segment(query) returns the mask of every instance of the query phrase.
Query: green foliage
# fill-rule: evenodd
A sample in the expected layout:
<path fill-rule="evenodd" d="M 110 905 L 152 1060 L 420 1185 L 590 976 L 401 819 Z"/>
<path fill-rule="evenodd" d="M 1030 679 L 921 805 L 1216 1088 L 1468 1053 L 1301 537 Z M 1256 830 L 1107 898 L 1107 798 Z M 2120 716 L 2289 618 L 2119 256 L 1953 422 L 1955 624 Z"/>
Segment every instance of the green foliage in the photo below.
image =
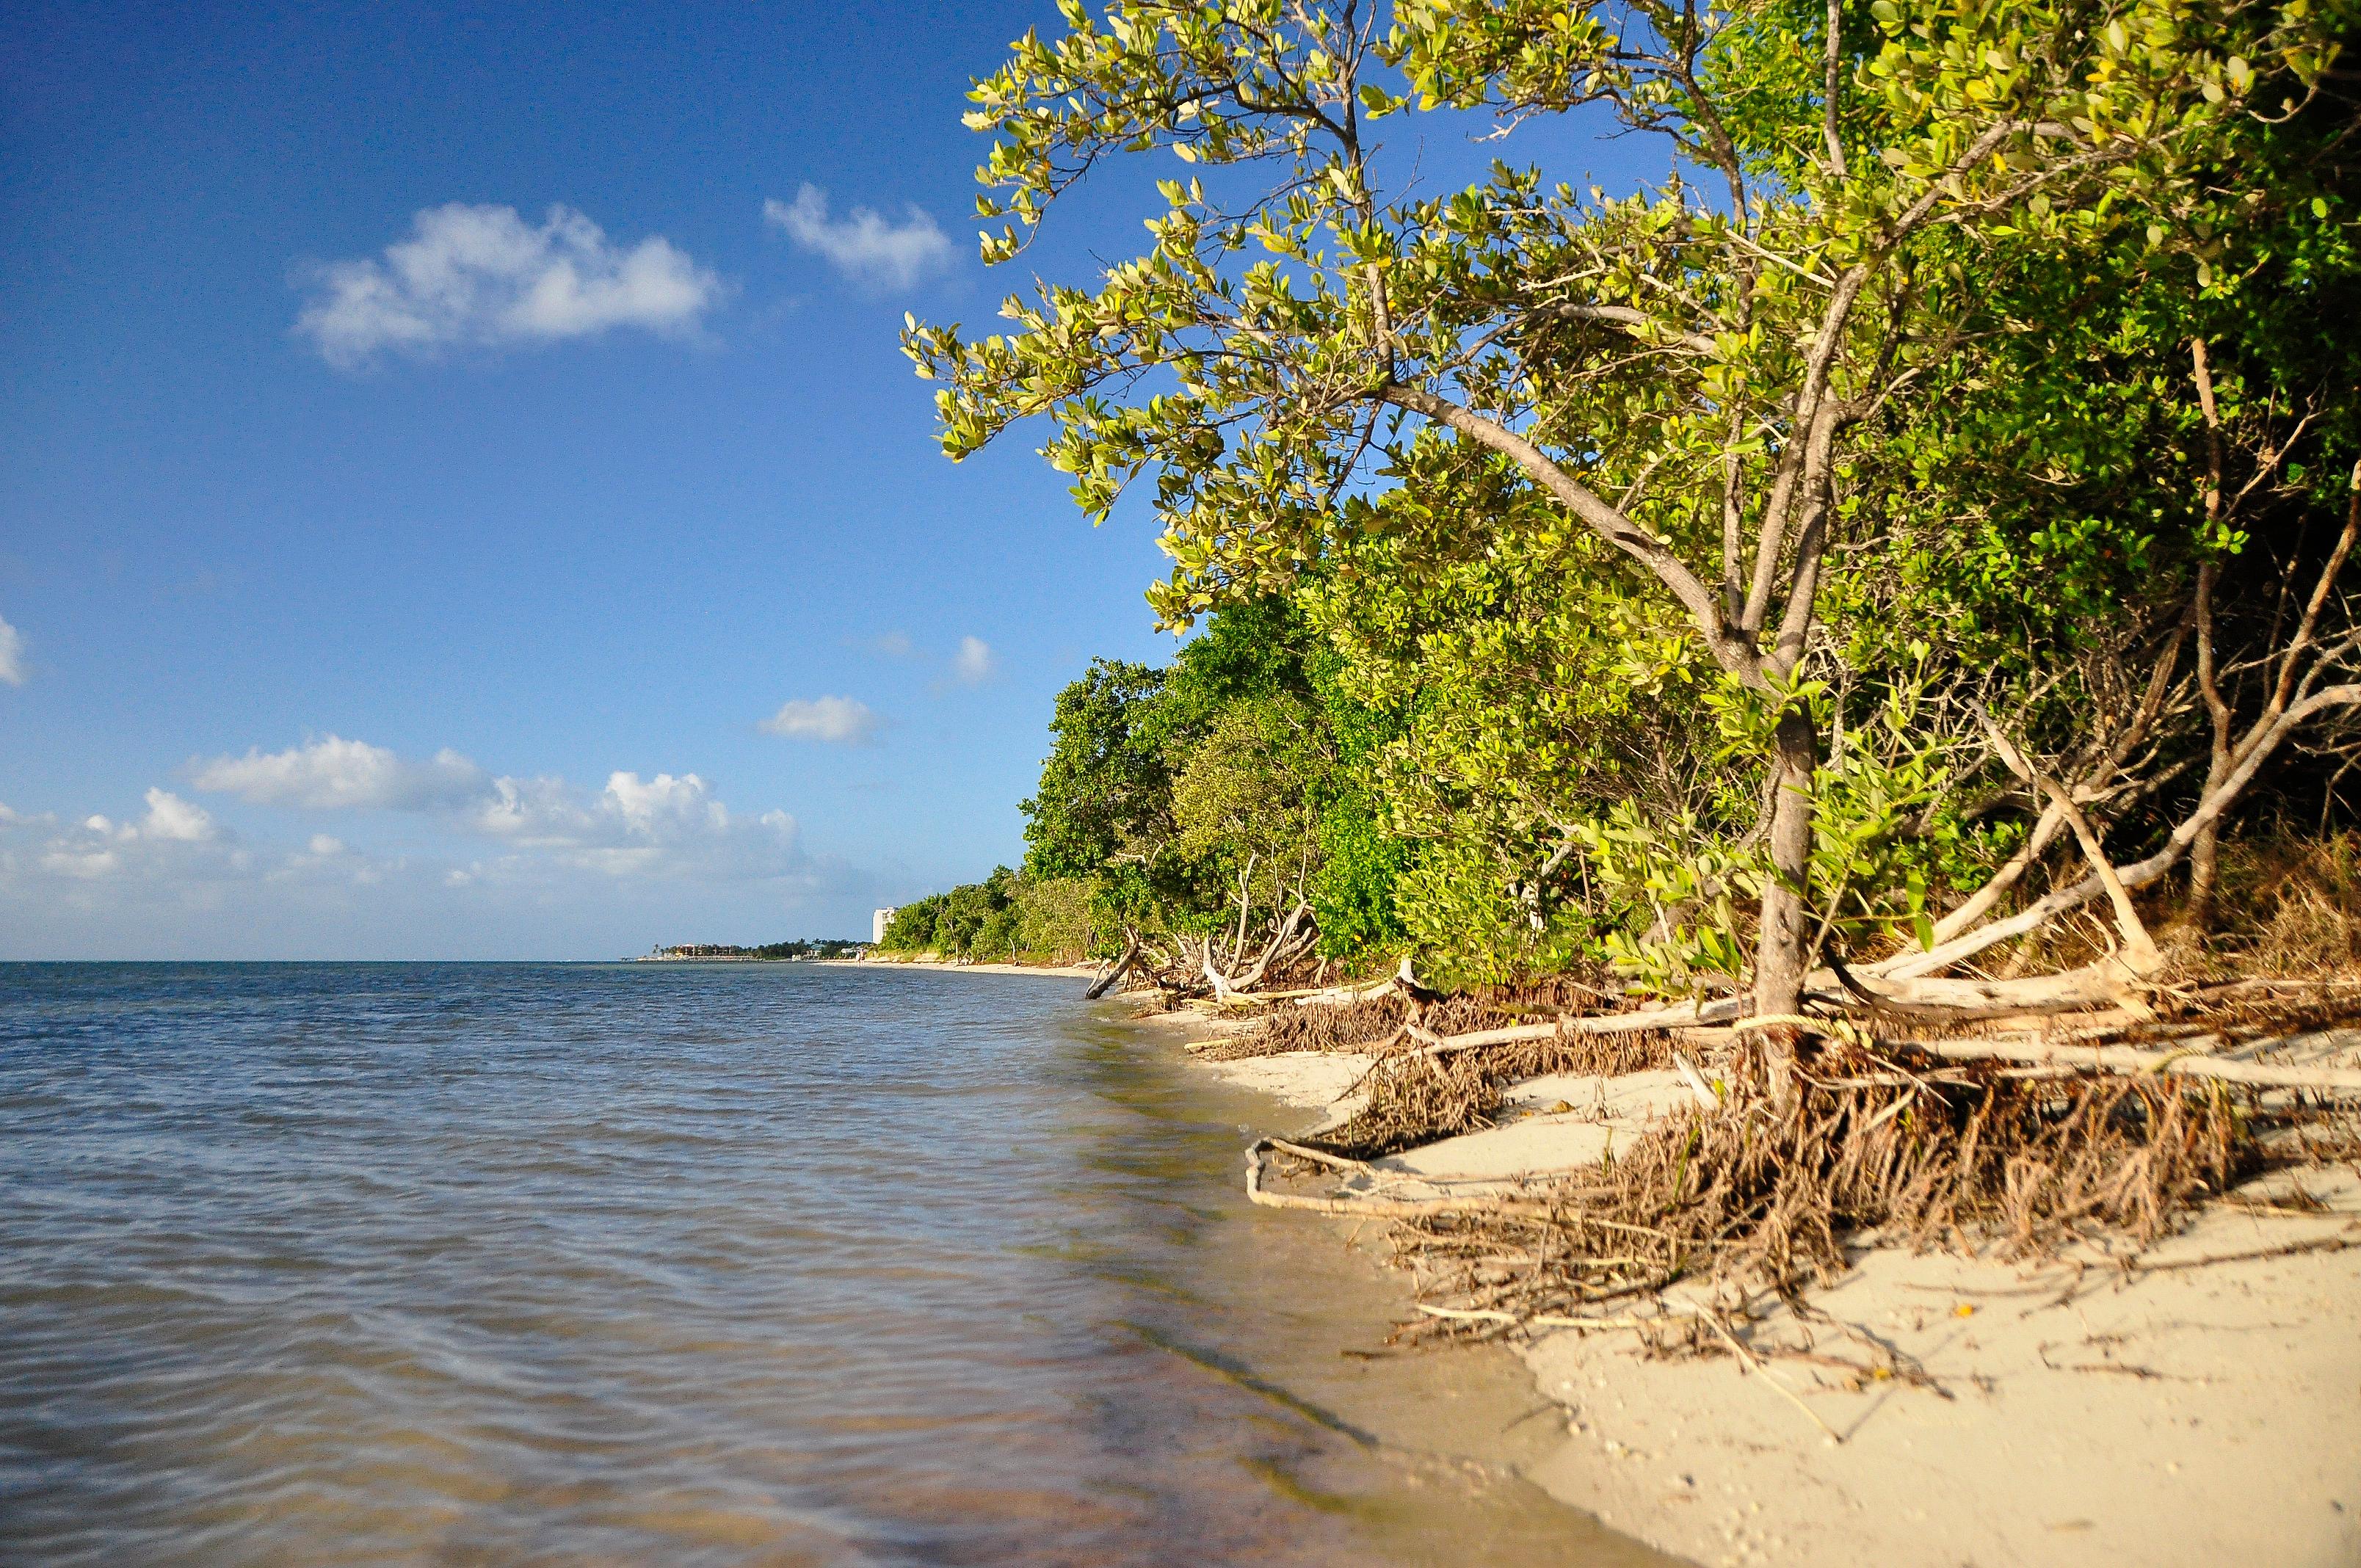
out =
<path fill-rule="evenodd" d="M 1073 962 L 1109 951 L 1113 931 L 1093 907 L 1091 883 L 1087 878 L 1043 878 L 1000 867 L 981 883 L 963 884 L 898 907 L 880 946 L 888 951 L 987 960 Z"/>
<path fill-rule="evenodd" d="M 936 894 L 899 905 L 878 945 L 886 950 L 911 953 L 931 950 L 937 948 L 936 924 L 945 904 L 945 895 Z"/>
<path fill-rule="evenodd" d="M 681 944 L 655 948 L 659 956 L 770 960 L 820 959 L 837 959 L 851 957 L 865 944 L 847 938 L 819 938 L 816 939 L 789 939 L 751 947 L 725 944 Z"/>
<path fill-rule="evenodd" d="M 1160 710 L 1166 674 L 1140 665 L 1096 659 L 1086 674 L 1060 692 L 1050 729 L 1054 742 L 1035 796 L 1025 802 L 1027 871 L 1038 876 L 1061 878 L 1094 876 L 1121 859 L 1137 859 L 1139 848 L 1169 834 L 1170 771 L 1166 764 Z"/>
<path fill-rule="evenodd" d="M 1149 598 L 1164 624 L 1205 626 L 1166 672 L 1104 662 L 1059 698 L 1054 748 L 1028 811 L 1028 875 L 1084 880 L 1111 925 L 1187 932 L 1217 925 L 1233 898 L 1310 897 L 1332 956 L 1413 943 L 1447 976 L 1507 980 L 1598 954 L 1665 992 L 1742 984 L 1760 909 L 1776 894 L 1802 902 L 1810 942 L 1852 949 L 1912 940 L 2017 841 L 2023 816 L 1967 714 L 1980 701 L 2050 753 L 2072 754 L 2121 695 L 2113 669 L 2175 620 L 2200 568 L 2223 573 L 2226 636 L 2260 636 L 2274 576 L 2335 510 L 2361 436 L 2350 108 L 2328 91 L 2353 1 L 1957 0 L 1850 7 L 1832 41 L 1825 5 L 1755 0 L 1713 11 L 1521 0 L 1399 0 L 1381 35 L 1343 5 L 1126 0 L 1095 13 L 1067 0 L 1060 37 L 1028 36 L 974 93 L 992 261 L 1019 252 L 1060 193 L 1116 155 L 1170 155 L 1194 176 L 1163 181 L 1140 256 L 1004 304 L 1002 334 L 909 322 L 904 347 L 938 391 L 944 447 L 957 458 L 1033 417 L 1093 519 L 1145 480 L 1172 570 Z M 1673 143 L 1678 171 L 1661 188 L 1611 195 L 1506 163 L 1468 189 L 1388 196 L 1374 126 L 1415 115 L 1555 115 L 1587 105 Z M 1799 711 L 1816 720 L 1807 856 L 1773 868 L 1765 839 L 1773 732 Z M 2213 345 L 2223 440 L 2277 466 L 2247 510 L 2207 506 L 2209 438 L 2189 369 L 2191 339 Z"/>
<path fill-rule="evenodd" d="M 1053 748 L 1027 812 L 1027 876 L 1088 882 L 1094 918 L 1104 927 L 1151 932 L 1200 933 L 1234 923 L 1241 897 L 1265 919 L 1327 885 L 1328 817 L 1342 787 L 1334 702 L 1312 680 L 1305 663 L 1317 645 L 1302 615 L 1286 599 L 1246 600 L 1212 616 L 1165 671 L 1101 661 L 1060 695 L 1052 724 Z"/>
<path fill-rule="evenodd" d="M 1028 876 L 1019 880 L 1016 892 L 1014 951 L 1026 957 L 1054 962 L 1078 962 L 1092 957 L 1112 954 L 1115 946 L 1115 933 L 1093 909 L 1091 882 L 1085 878 L 1036 879 Z"/>

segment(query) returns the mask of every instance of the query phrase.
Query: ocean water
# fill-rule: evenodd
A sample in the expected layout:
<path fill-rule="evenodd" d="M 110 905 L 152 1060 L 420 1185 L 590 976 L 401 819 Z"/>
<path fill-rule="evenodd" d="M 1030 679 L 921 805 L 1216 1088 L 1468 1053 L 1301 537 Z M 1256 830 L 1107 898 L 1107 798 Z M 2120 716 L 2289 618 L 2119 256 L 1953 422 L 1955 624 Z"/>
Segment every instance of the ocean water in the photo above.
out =
<path fill-rule="evenodd" d="M 0 1560 L 15 1563 L 1625 1563 L 1648 1559 L 1502 1467 L 1556 1420 L 1499 1352 L 1392 1356 L 1382 1340 L 1402 1298 L 1326 1223 L 1245 1206 L 1235 1186 L 1245 1127 L 1274 1108 L 1207 1084 L 1161 1041 L 1080 1000 L 1074 981 L 803 965 L 0 965 Z"/>

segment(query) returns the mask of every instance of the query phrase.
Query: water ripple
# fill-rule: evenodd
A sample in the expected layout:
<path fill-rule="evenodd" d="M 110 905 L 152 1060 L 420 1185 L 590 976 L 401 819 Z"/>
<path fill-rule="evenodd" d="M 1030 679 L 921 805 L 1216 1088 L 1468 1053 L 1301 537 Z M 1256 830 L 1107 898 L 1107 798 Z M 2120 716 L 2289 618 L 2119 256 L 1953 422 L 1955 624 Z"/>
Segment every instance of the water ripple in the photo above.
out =
<path fill-rule="evenodd" d="M 1387 1511 L 1403 1486 L 1356 1426 L 1255 1360 L 1259 1277 L 1308 1233 L 1243 1214 L 1228 1190 L 1235 1129 L 1159 1060 L 1054 985 L 796 966 L 13 965 L 0 981 L 0 1557 L 49 1563 L 1161 1563 L 1417 1560 L 1422 1540 L 1453 1557 L 1468 1525 L 1421 1534 Z M 1600 1537 L 1576 1531 L 1573 1558 L 1523 1545 L 1499 1561 L 1598 1561 Z M 1324 1485 L 1362 1499 L 1358 1513 L 1306 1503 Z M 1497 1524 L 1498 1499 L 1458 1503 Z"/>

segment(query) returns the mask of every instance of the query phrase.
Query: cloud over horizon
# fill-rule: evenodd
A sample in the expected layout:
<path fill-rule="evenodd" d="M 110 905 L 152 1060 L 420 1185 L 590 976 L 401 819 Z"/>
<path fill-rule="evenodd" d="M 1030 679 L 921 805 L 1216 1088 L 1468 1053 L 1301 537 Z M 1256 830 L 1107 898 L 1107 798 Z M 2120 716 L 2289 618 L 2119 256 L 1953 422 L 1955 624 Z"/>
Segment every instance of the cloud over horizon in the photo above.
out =
<path fill-rule="evenodd" d="M 195 880 L 213 880 L 242 869 L 249 858 L 203 808 L 159 786 L 145 791 L 146 814 L 137 821 L 116 821 L 103 814 L 93 814 L 71 825 L 60 825 L 52 815 L 25 816 L 0 806 L 0 830 L 32 829 L 46 836 L 30 851 L 30 865 L 53 877 L 87 882 L 142 869 Z M 16 855 L 0 847 L 0 876 L 27 869 Z"/>
<path fill-rule="evenodd" d="M 615 770 L 594 794 L 556 776 L 497 776 L 449 747 L 423 761 L 404 758 L 390 749 L 331 734 L 277 752 L 259 751 L 192 763 L 188 775 L 198 789 L 236 796 L 249 804 L 315 811 L 384 811 L 430 815 L 452 831 L 501 844 L 506 859 L 498 867 L 478 863 L 465 873 L 471 879 L 493 869 L 515 872 L 534 858 L 614 876 L 696 874 L 731 880 L 796 875 L 806 868 L 794 817 L 777 809 L 749 817 L 733 815 L 698 774 Z"/>
<path fill-rule="evenodd" d="M 146 939 L 181 951 L 234 952 L 265 927 L 300 932 L 304 911 L 355 932 L 390 916 L 435 930 L 493 922 L 526 951 L 545 941 L 550 911 L 585 927 L 646 929 L 637 940 L 673 939 L 716 914 L 762 928 L 797 911 L 875 902 L 875 876 L 806 849 L 797 819 L 785 810 L 734 813 L 698 773 L 615 770 L 594 790 L 555 776 L 496 776 L 447 747 L 425 761 L 331 735 L 273 753 L 260 751 L 191 764 L 195 786 L 278 810 L 401 814 L 412 825 L 373 844 L 306 829 L 247 842 L 196 803 L 160 786 L 146 789 L 142 815 L 23 813 L 0 804 L 0 933 L 26 957 L 89 944 L 92 933 L 137 928 L 180 934 Z"/>
<path fill-rule="evenodd" d="M 425 357 L 449 347 L 544 344 L 629 327 L 677 336 L 691 334 L 725 292 L 723 280 L 658 235 L 627 247 L 610 244 L 600 226 L 578 211 L 555 203 L 538 228 L 528 224 L 513 206 L 452 203 L 416 213 L 411 237 L 388 246 L 380 258 L 334 261 L 310 270 L 312 295 L 300 313 L 294 331 L 310 338 L 331 366 L 358 370 L 387 351 Z"/>
<path fill-rule="evenodd" d="M 145 792 L 146 811 L 125 819 L 0 810 L 0 948 L 10 958 L 615 957 L 663 940 L 765 940 L 858 931 L 868 909 L 901 890 L 837 859 L 807 853 L 794 817 L 780 810 L 743 817 L 723 806 L 698 775 L 617 772 L 595 793 L 552 779 L 495 781 L 477 817 L 434 817 L 456 836 L 447 846 L 402 840 L 374 848 L 325 833 L 245 842 L 193 803 L 159 787 Z"/>
<path fill-rule="evenodd" d="M 0 618 L 0 684 L 22 687 L 27 678 L 23 659 L 23 639 L 21 633 L 4 618 Z"/>
<path fill-rule="evenodd" d="M 859 700 L 844 696 L 824 696 L 814 699 L 788 699 L 773 716 L 759 722 L 758 729 L 772 735 L 843 744 L 865 744 L 873 740 L 884 726 L 883 718 Z"/>
<path fill-rule="evenodd" d="M 614 877 L 650 876 L 737 881 L 805 877 L 813 869 L 801 846 L 799 824 L 782 809 L 748 818 L 731 814 L 697 773 L 658 773 L 643 781 L 636 772 L 616 771 L 594 796 L 553 777 L 496 779 L 489 795 L 467 814 L 469 828 L 566 866 Z M 504 862 L 479 862 L 467 869 L 469 877 L 520 871 L 525 861 L 514 857 Z"/>
<path fill-rule="evenodd" d="M 791 203 L 769 198 L 763 207 L 765 221 L 785 232 L 801 248 L 818 254 L 841 274 L 872 288 L 906 289 L 952 265 L 954 247 L 929 214 L 915 204 L 906 205 L 907 219 L 895 225 L 870 207 L 853 206 L 842 220 L 829 217 L 828 192 L 806 181 Z"/>
<path fill-rule="evenodd" d="M 272 754 L 254 749 L 241 758 L 225 756 L 192 766 L 191 780 L 200 790 L 234 795 L 253 804 L 322 809 L 367 808 L 413 810 L 461 806 L 485 792 L 490 776 L 472 761 L 446 747 L 423 762 L 404 761 L 390 750 L 331 735 Z"/>

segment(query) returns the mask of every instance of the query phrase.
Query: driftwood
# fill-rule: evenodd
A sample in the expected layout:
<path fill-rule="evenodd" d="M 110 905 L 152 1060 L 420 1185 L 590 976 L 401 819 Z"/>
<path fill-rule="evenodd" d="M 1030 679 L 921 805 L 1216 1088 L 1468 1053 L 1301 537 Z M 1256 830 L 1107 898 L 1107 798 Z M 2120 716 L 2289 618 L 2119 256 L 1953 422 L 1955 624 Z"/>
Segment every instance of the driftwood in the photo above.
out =
<path fill-rule="evenodd" d="M 1398 1200 L 1372 1197 L 1321 1198 L 1268 1191 L 1262 1186 L 1265 1153 L 1273 1150 L 1335 1168 L 1375 1173 L 1367 1163 L 1269 1136 L 1257 1139 L 1246 1153 L 1246 1193 L 1250 1201 L 1260 1206 L 1363 1217 L 1411 1219 L 1474 1212 L 1545 1215 L 1558 1214 L 1565 1204 L 1585 1193 L 1566 1189 L 1554 1190 L 1549 1202 L 1491 1192 L 1429 1200 Z M 1655 1235 L 1650 1228 L 1585 1220 L 1588 1223 Z"/>
<path fill-rule="evenodd" d="M 1709 1003 L 1620 1014 L 1565 1015 L 1548 1022 L 1508 1026 L 1447 1036 L 1425 1036 L 1424 1053 L 1439 1057 L 1484 1047 L 1574 1036 L 1639 1033 L 1660 1029 L 1688 1028 L 1740 1020 L 1745 1003 L 1730 997 Z"/>
<path fill-rule="evenodd" d="M 1106 994 L 1141 957 L 1141 944 L 1136 936 L 1129 940 L 1124 952 L 1107 971 L 1092 984 L 1084 993 L 1085 1000 L 1096 1000 Z"/>
<path fill-rule="evenodd" d="M 1372 984 L 1358 987 L 1348 985 L 1305 991 L 1263 993 L 1275 1000 L 1283 997 L 1291 1000 L 1299 1006 L 1327 1005 L 1345 1005 L 1376 999 L 1400 992 L 1414 994 L 1422 990 L 1413 973 L 1411 959 L 1404 956 L 1394 974 Z"/>
<path fill-rule="evenodd" d="M 1454 1199 L 1409 1201 L 1371 1198 L 1321 1198 L 1265 1191 L 1261 1184 L 1265 1151 L 1272 1147 L 1330 1165 L 1367 1168 L 1360 1163 L 1289 1145 L 1269 1137 L 1257 1140 L 1246 1152 L 1246 1196 L 1256 1205 L 1336 1214 L 1389 1218 L 1413 1218 L 1465 1211 L 1484 1200 Z"/>
<path fill-rule="evenodd" d="M 2189 1048 L 2153 1052 L 2127 1047 L 2008 1039 L 1896 1040 L 1888 1044 L 1949 1060 L 1996 1060 L 2035 1066 L 2053 1066 L 2094 1071 L 2202 1079 L 2264 1088 L 2293 1089 L 2349 1095 L 2361 1094 L 2361 1069 L 2309 1067 L 2248 1061 L 2207 1055 Z"/>
<path fill-rule="evenodd" d="M 2188 1047 L 2164 1051 L 2073 1042 L 1995 1039 L 1896 1039 L 1883 1043 L 1950 1060 L 1997 1060 L 2034 1067 L 2202 1078 L 2266 1088 L 2301 1089 L 2341 1094 L 2361 1094 L 2361 1069 L 2327 1069 L 2238 1060 L 2206 1055 Z M 1734 999 L 1722 1003 L 1613 1014 L 1562 1017 L 1550 1021 L 1441 1037 L 1416 1030 L 1425 1039 L 1422 1054 L 1437 1058 L 1488 1047 L 1548 1039 L 1697 1026 L 1725 1007 L 1733 1014 L 1742 1003 Z"/>

